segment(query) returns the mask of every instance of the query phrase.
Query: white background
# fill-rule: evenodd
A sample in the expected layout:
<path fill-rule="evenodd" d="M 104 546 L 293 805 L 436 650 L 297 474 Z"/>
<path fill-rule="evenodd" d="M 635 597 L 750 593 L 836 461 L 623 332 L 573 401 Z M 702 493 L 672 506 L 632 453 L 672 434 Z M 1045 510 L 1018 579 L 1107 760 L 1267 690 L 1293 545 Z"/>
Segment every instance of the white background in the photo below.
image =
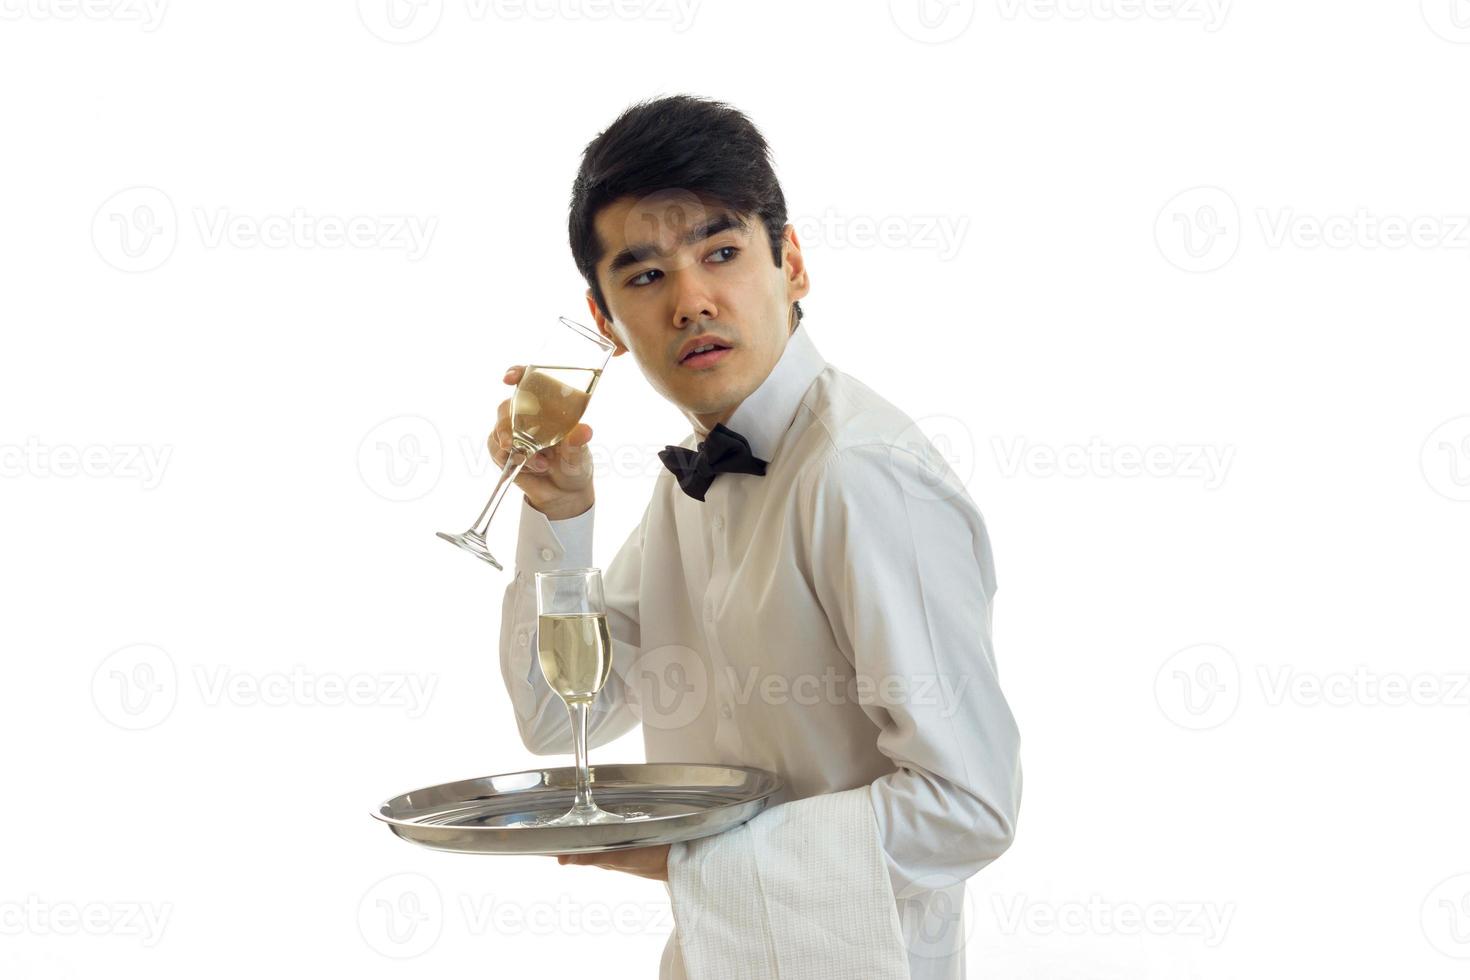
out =
<path fill-rule="evenodd" d="M 812 276 L 806 323 L 824 356 L 918 418 L 987 516 L 998 568 L 995 649 L 1022 735 L 1026 793 L 1014 848 L 970 881 L 970 975 L 1002 978 L 1463 977 L 1470 954 L 1467 597 L 1470 592 L 1470 340 L 1467 335 L 1470 6 L 1461 0 L 1233 4 L 1212 0 L 899 0 L 850 4 L 429 0 L 389 21 L 387 4 L 0 0 L 0 304 L 0 598 L 5 614 L 0 879 L 0 974 L 10 977 L 569 975 L 578 961 L 601 977 L 652 977 L 670 924 L 663 884 L 596 868 L 432 853 L 397 840 L 367 814 L 383 798 L 420 785 L 565 761 L 530 756 L 520 744 L 495 657 L 502 575 L 432 537 L 470 522 L 494 482 L 483 447 L 507 366 L 558 313 L 587 319 L 564 225 L 579 150 L 630 101 L 676 91 L 722 98 L 747 112 L 769 138 Z M 599 453 L 598 562 L 606 564 L 647 502 L 660 448 L 688 431 L 625 358 L 613 363 L 588 414 Z M 643 759 L 638 732 L 594 752 L 594 763 Z M 508 559 L 520 502 L 514 491 L 493 535 Z M 332 227 L 353 219 L 357 240 L 333 244 Z"/>

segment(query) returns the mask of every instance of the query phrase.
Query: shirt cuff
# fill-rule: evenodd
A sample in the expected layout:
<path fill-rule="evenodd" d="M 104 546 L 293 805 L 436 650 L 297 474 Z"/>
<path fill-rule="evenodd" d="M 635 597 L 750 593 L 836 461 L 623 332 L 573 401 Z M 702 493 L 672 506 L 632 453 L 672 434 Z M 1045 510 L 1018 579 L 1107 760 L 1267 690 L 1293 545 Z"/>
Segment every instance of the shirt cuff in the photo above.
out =
<path fill-rule="evenodd" d="M 576 517 L 555 521 L 549 520 L 545 514 L 535 508 L 523 497 L 519 536 L 516 555 L 516 566 L 518 573 L 558 569 L 591 567 L 593 559 L 593 529 L 595 505 Z"/>

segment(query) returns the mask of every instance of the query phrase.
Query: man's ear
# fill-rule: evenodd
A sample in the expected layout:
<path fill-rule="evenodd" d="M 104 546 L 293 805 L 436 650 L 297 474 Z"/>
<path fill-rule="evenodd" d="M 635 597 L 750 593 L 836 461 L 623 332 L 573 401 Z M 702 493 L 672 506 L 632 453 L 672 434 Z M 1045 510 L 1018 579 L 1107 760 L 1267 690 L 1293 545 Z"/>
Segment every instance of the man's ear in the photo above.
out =
<path fill-rule="evenodd" d="M 589 310 L 600 333 L 616 346 L 612 356 L 616 357 L 627 353 L 627 349 L 617 337 L 613 329 L 611 321 L 604 317 L 597 303 L 590 286 L 586 292 L 586 299 Z"/>
<path fill-rule="evenodd" d="M 783 262 L 782 268 L 787 280 L 787 303 L 791 304 L 803 298 L 808 294 L 810 287 L 808 274 L 794 226 L 789 223 L 784 227 L 782 244 Z"/>

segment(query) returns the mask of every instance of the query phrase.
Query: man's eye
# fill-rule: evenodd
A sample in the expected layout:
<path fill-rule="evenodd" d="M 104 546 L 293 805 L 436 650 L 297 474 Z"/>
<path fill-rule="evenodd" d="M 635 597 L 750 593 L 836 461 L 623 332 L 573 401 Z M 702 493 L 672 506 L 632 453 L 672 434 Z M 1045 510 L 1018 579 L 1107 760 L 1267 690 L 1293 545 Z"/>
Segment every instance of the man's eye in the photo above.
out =
<path fill-rule="evenodd" d="M 716 264 L 731 261 L 740 250 L 737 246 L 725 246 L 718 249 L 711 255 L 711 259 L 722 253 L 730 253 L 728 257 L 719 260 Z"/>
<path fill-rule="evenodd" d="M 640 286 L 649 284 L 652 280 L 639 282 L 647 276 L 662 276 L 661 270 L 655 269 L 650 269 L 638 274 L 628 281 L 628 285 L 635 286 Z"/>

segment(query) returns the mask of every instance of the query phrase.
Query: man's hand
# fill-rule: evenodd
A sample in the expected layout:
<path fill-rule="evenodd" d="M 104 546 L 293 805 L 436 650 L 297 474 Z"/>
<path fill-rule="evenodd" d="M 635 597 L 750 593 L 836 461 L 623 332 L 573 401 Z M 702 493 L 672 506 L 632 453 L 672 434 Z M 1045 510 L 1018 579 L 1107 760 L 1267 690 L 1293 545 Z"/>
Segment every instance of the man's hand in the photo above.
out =
<path fill-rule="evenodd" d="M 577 864 L 594 865 L 612 870 L 622 871 L 661 881 L 668 881 L 667 864 L 670 844 L 586 854 L 558 855 L 559 864 Z"/>

